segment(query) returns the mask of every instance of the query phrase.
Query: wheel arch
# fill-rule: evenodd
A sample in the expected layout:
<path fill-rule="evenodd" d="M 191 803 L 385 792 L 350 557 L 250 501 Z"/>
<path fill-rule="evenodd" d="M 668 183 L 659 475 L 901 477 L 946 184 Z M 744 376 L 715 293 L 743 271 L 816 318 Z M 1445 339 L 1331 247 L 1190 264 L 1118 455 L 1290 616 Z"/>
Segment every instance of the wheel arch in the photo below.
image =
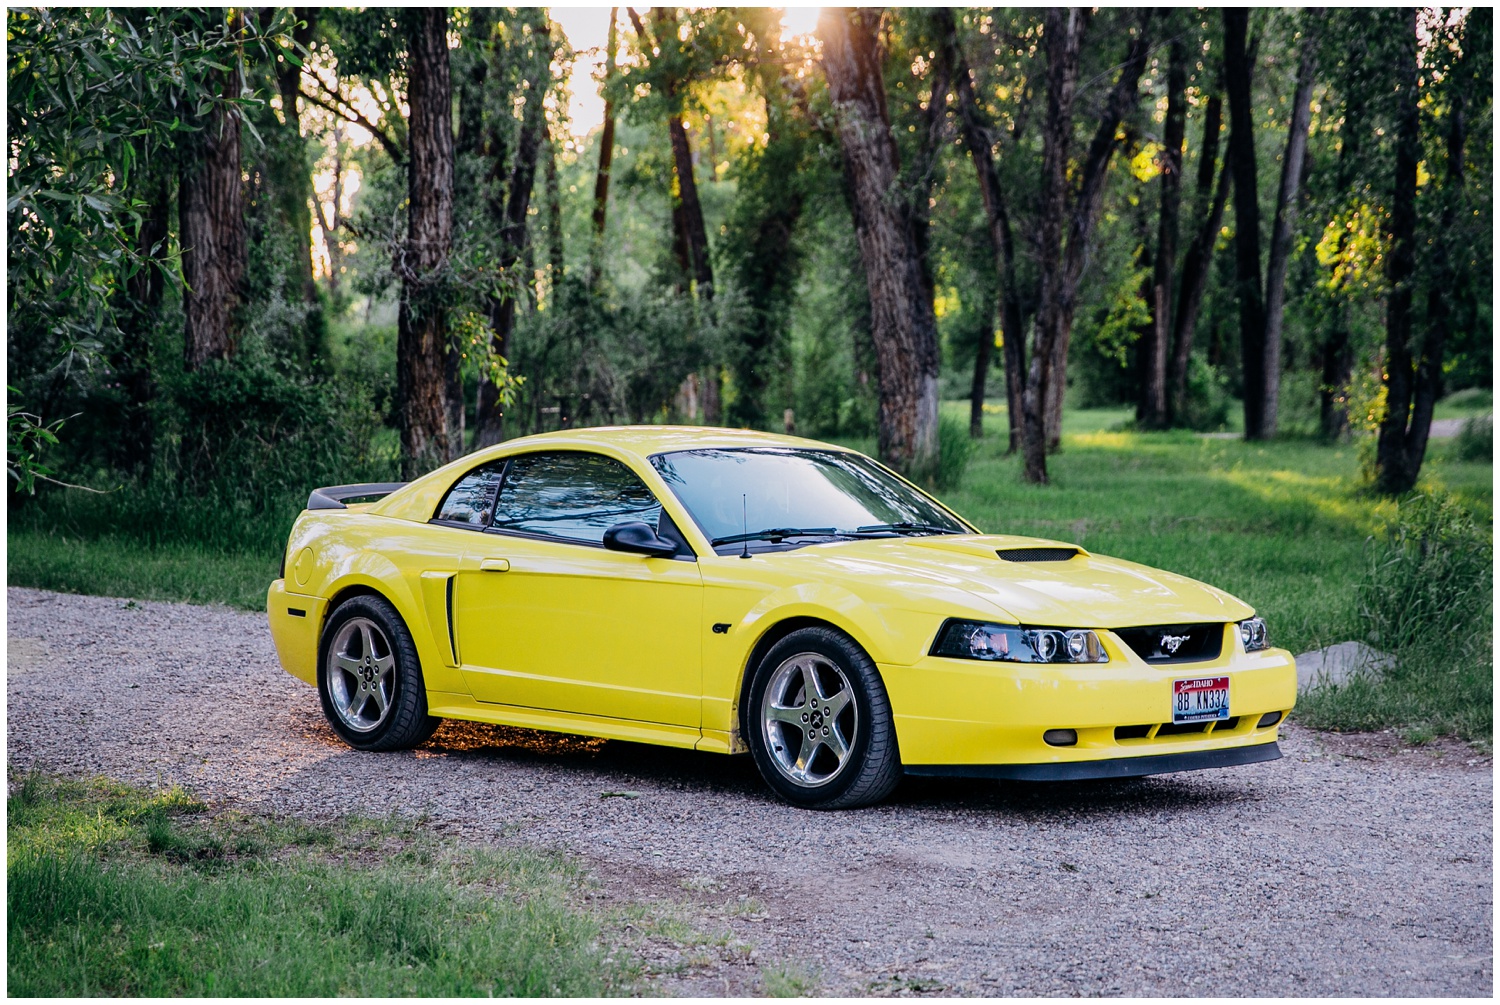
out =
<path fill-rule="evenodd" d="M 868 646 L 861 641 L 857 633 L 828 618 L 810 614 L 795 614 L 769 624 L 757 639 L 740 669 L 740 677 L 735 692 L 736 709 L 733 721 L 739 732 L 736 747 L 744 743 L 751 725 L 746 721 L 748 692 L 755 668 L 776 645 L 792 633 L 807 628 L 825 628 L 839 633 L 862 651 L 875 667 L 876 675 L 880 676 L 879 665 L 871 654 Z"/>

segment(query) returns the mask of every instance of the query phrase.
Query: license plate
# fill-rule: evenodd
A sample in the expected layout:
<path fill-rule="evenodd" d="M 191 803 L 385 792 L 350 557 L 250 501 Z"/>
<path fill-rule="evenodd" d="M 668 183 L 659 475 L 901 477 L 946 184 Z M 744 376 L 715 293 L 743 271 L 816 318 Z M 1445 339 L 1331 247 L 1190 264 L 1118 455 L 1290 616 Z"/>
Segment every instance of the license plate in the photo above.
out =
<path fill-rule="evenodd" d="M 1222 676 L 1210 678 L 1182 679 L 1173 681 L 1172 723 L 1188 723 L 1227 719 L 1229 715 L 1229 677 Z"/>

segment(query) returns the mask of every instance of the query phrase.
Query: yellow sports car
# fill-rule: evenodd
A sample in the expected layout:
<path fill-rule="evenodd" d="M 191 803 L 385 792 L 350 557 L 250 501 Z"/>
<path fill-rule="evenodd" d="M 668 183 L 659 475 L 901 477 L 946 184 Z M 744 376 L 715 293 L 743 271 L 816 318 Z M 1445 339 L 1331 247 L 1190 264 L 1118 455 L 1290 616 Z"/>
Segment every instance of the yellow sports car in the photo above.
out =
<path fill-rule="evenodd" d="M 410 483 L 316 489 L 294 527 L 266 609 L 283 668 L 318 689 L 328 721 L 346 742 L 362 750 L 402 750 L 424 742 L 445 717 L 752 756 L 768 784 L 791 803 L 826 808 L 862 806 L 887 796 L 903 773 L 1031 780 L 1110 778 L 1241 764 L 1278 758 L 1277 727 L 1294 703 L 1297 679 L 1291 654 L 1268 646 L 1265 625 L 1245 603 L 1205 584 L 1056 541 L 984 533 L 871 458 L 839 446 L 758 432 L 681 427 L 586 428 L 525 437 L 465 457 Z"/>

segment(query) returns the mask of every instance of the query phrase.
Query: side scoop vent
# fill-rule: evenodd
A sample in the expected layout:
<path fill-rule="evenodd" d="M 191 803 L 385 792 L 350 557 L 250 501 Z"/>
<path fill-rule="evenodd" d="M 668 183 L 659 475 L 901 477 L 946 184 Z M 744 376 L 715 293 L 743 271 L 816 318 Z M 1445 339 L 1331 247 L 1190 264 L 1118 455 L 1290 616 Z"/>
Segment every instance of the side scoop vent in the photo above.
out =
<path fill-rule="evenodd" d="M 1005 561 L 1029 563 L 1048 562 L 1060 562 L 1069 560 L 1080 554 L 1077 548 L 1057 547 L 1043 547 L 1041 548 L 1022 548 L 997 551 L 998 557 Z"/>

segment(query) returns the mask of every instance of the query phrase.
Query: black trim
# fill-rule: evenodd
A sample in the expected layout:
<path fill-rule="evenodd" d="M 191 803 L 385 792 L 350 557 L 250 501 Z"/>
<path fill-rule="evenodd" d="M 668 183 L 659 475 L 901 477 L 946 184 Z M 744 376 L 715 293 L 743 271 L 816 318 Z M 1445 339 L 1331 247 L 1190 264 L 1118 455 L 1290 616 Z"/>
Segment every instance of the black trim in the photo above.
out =
<path fill-rule="evenodd" d="M 305 609 L 289 608 L 287 609 L 289 615 L 295 617 L 304 618 L 306 617 L 306 613 Z"/>
<path fill-rule="evenodd" d="M 363 483 L 315 488 L 310 494 L 306 510 L 338 509 L 347 508 L 346 501 L 350 499 L 367 498 L 382 498 L 404 487 L 408 482 L 389 482 L 385 483 Z"/>
<path fill-rule="evenodd" d="M 450 642 L 450 653 L 454 665 L 459 665 L 455 634 L 453 597 L 455 576 L 449 575 L 446 582 L 446 607 L 447 625 Z"/>
<path fill-rule="evenodd" d="M 1275 741 L 1263 744 L 1173 754 L 1040 764 L 956 765 L 907 765 L 904 769 L 907 775 L 924 776 L 981 778 L 1044 782 L 1135 777 L 1163 773 L 1235 766 L 1279 759 L 1282 755 Z"/>

